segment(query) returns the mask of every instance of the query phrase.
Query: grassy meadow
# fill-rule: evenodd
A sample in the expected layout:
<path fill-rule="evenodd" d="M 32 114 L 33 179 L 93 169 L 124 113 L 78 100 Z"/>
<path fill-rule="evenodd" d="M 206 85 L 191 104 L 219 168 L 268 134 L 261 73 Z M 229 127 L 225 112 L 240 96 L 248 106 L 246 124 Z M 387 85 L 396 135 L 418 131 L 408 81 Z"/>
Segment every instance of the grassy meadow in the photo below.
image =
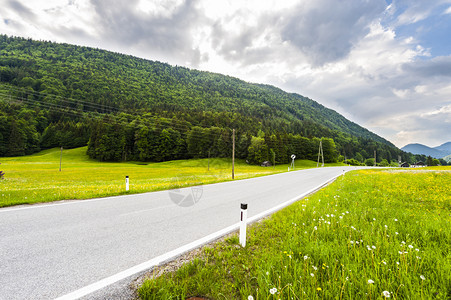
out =
<path fill-rule="evenodd" d="M 59 171 L 60 161 L 60 149 L 49 149 L 33 155 L 21 157 L 0 158 L 0 170 L 5 173 L 4 179 L 0 181 L 0 207 L 72 199 L 84 199 L 125 194 L 125 175 L 130 177 L 130 193 L 138 193 L 168 189 L 186 186 L 211 183 L 231 180 L 231 159 L 210 159 L 210 167 L 208 171 L 208 159 L 198 159 L 171 161 L 159 163 L 150 163 L 134 162 L 116 163 L 100 162 L 90 159 L 86 154 L 86 147 L 63 150 L 62 171 Z M 287 171 L 288 165 L 281 165 L 274 167 L 264 167 L 248 165 L 243 160 L 237 160 L 235 166 L 235 179 L 242 179 Z M 296 169 L 317 167 L 314 161 L 304 161 L 298 160 L 296 164 Z"/>
<path fill-rule="evenodd" d="M 165 273 L 159 277 L 150 275 L 138 291 L 140 299 L 184 299 L 190 296 L 202 296 L 208 299 L 398 299 L 451 299 L 451 168 L 438 168 L 416 169 L 366 170 L 351 172 L 339 178 L 335 182 L 307 198 L 274 214 L 269 218 L 249 226 L 246 248 L 239 247 L 237 235 L 233 235 L 218 243 L 204 248 L 199 256 L 174 272 Z"/>

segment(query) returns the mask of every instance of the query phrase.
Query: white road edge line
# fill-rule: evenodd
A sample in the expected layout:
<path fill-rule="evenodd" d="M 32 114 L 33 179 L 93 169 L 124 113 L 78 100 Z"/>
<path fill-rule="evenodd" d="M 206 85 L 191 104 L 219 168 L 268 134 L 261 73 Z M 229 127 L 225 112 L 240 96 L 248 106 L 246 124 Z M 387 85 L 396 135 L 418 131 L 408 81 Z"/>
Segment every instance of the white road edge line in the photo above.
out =
<path fill-rule="evenodd" d="M 241 223 L 239 222 L 235 224 L 197 240 L 178 248 L 156 257 L 148 261 L 128 269 L 89 285 L 65 295 L 57 298 L 54 300 L 69 300 L 78 299 L 104 288 L 126 278 L 154 267 L 171 260 L 187 252 L 217 239 L 238 229 Z M 248 224 L 254 222 L 283 208 L 301 199 L 325 186 L 346 172 L 345 170 L 342 174 L 337 175 L 320 185 L 304 193 L 285 202 L 252 217 L 248 218 Z"/>

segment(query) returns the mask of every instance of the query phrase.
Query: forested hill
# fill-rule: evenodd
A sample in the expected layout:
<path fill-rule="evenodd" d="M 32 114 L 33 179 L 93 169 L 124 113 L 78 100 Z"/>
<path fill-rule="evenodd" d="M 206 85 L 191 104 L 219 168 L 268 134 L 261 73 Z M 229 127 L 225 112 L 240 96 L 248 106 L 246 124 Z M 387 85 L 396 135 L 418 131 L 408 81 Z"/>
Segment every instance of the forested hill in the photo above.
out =
<path fill-rule="evenodd" d="M 141 116 L 166 118 L 167 122 L 186 122 L 185 126 L 235 128 L 246 134 L 249 141 L 252 137 L 267 138 L 272 134 L 285 139 L 287 134 L 296 135 L 310 139 L 326 137 L 335 140 L 337 151 L 349 157 L 354 157 L 359 153 L 363 158 L 372 157 L 373 150 L 377 150 L 389 161 L 405 154 L 386 140 L 312 100 L 297 94 L 287 93 L 273 86 L 249 83 L 229 76 L 185 68 L 92 48 L 12 37 L 0 35 L 0 101 L 0 116 L 6 123 L 0 125 L 0 156 L 26 154 L 61 143 L 61 138 L 50 136 L 45 130 L 79 132 L 79 144 L 86 143 L 91 136 L 94 125 L 88 122 L 93 120 L 93 115 L 122 115 L 122 122 L 131 123 Z M 30 132 L 20 133 L 25 138 L 24 145 L 10 145 L 11 137 L 18 134 L 14 128 L 20 120 L 31 126 Z M 25 151 L 15 151 L 23 147 Z"/>

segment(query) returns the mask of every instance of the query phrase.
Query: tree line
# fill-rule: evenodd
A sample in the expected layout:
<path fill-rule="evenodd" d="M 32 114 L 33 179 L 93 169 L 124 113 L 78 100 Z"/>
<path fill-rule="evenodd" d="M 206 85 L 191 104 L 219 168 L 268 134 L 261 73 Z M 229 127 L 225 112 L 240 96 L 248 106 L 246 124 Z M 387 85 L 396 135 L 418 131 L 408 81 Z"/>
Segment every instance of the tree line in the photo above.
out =
<path fill-rule="evenodd" d="M 232 129 L 213 126 L 209 127 L 191 126 L 185 123 L 176 122 L 161 118 L 141 118 L 128 122 L 124 122 L 106 117 L 95 123 L 89 140 L 87 153 L 90 157 L 103 161 L 122 161 L 126 160 L 145 161 L 163 161 L 177 159 L 217 157 L 232 157 Z M 296 154 L 297 158 L 304 159 L 314 159 L 318 152 L 319 138 L 310 139 L 299 135 L 289 134 L 276 134 L 268 135 L 261 131 L 255 136 L 248 132 L 236 130 L 235 141 L 236 139 L 235 154 L 237 158 L 246 159 L 251 164 L 261 164 L 264 160 L 279 163 L 288 163 L 292 154 Z M 326 162 L 337 162 L 338 154 L 334 141 L 329 138 L 324 138 L 322 142 Z"/>

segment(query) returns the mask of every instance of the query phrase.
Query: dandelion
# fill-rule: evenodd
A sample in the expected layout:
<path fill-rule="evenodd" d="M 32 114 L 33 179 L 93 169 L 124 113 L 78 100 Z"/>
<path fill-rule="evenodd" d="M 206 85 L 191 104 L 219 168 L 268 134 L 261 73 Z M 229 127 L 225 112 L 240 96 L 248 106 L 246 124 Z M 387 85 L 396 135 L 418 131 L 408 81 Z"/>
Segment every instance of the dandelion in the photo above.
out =
<path fill-rule="evenodd" d="M 373 284 L 375 282 L 373 280 L 369 279 L 368 282 L 368 284 Z"/>
<path fill-rule="evenodd" d="M 373 245 L 372 248 L 375 249 L 376 249 L 376 246 Z"/>
<path fill-rule="evenodd" d="M 404 245 L 405 243 L 405 241 L 400 242 Z"/>
<path fill-rule="evenodd" d="M 308 259 L 308 256 L 306 254 L 304 257 L 304 260 Z"/>
<path fill-rule="evenodd" d="M 319 286 L 317 289 L 317 291 L 321 291 L 322 290 Z"/>
<path fill-rule="evenodd" d="M 419 249 L 415 249 L 415 251 L 419 252 Z"/>
<path fill-rule="evenodd" d="M 385 228 L 389 228 L 387 227 L 389 226 L 385 225 L 384 224 Z"/>
<path fill-rule="evenodd" d="M 386 291 L 383 291 L 382 293 L 382 297 L 383 296 L 387 298 L 390 298 L 390 292 Z"/>
<path fill-rule="evenodd" d="M 273 295 L 277 292 L 277 288 L 273 287 L 275 288 L 270 289 L 270 293 Z"/>
<path fill-rule="evenodd" d="M 427 279 L 424 277 L 426 276 L 421 275 L 420 274 L 420 278 L 423 280 Z"/>
<path fill-rule="evenodd" d="M 251 295 L 249 295 L 248 298 L 248 300 L 254 300 L 254 297 Z"/>
<path fill-rule="evenodd" d="M 407 246 L 411 249 L 415 248 L 411 245 Z"/>
<path fill-rule="evenodd" d="M 317 270 L 317 267 L 316 266 L 312 266 L 315 271 Z"/>
<path fill-rule="evenodd" d="M 317 230 L 317 226 L 314 226 L 314 230 Z"/>
<path fill-rule="evenodd" d="M 309 274 L 311 275 L 309 276 L 314 277 L 314 274 L 312 273 Z"/>
<path fill-rule="evenodd" d="M 373 217 L 373 221 L 376 221 L 375 217 L 374 219 Z"/>
<path fill-rule="evenodd" d="M 397 235 L 400 233 L 396 232 L 394 233 Z"/>
<path fill-rule="evenodd" d="M 268 270 L 266 273 L 267 277 L 269 274 Z"/>

